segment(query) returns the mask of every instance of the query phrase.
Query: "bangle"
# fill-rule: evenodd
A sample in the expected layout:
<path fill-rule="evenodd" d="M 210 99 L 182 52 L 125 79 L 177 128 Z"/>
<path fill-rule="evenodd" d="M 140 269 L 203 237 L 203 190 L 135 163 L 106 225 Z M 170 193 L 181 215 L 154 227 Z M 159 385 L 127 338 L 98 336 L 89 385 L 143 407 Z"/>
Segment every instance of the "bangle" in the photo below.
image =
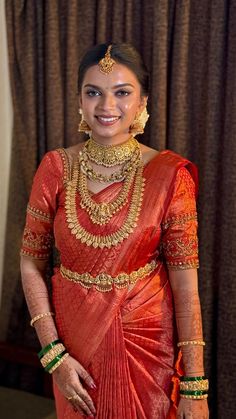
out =
<path fill-rule="evenodd" d="M 200 340 L 192 340 L 188 341 L 182 341 L 177 343 L 177 347 L 185 346 L 190 345 L 196 345 L 205 346 L 205 342 Z"/>
<path fill-rule="evenodd" d="M 181 381 L 180 384 L 180 391 L 207 391 L 209 388 L 209 382 L 206 378 L 205 380 L 195 381 Z"/>
<path fill-rule="evenodd" d="M 59 360 L 49 371 L 50 374 L 52 374 L 64 361 L 69 355 L 70 354 L 66 352 Z"/>
<path fill-rule="evenodd" d="M 57 344 L 60 343 L 60 340 L 58 339 L 54 341 L 49 344 L 45 347 L 41 349 L 41 350 L 38 354 L 39 359 L 40 359 L 52 348 Z"/>
<path fill-rule="evenodd" d="M 41 314 L 40 314 L 32 318 L 30 322 L 30 324 L 33 328 L 34 323 L 43 318 L 44 317 L 50 316 L 54 316 L 54 313 L 52 312 L 46 312 Z"/>
<path fill-rule="evenodd" d="M 209 394 L 197 395 L 188 395 L 180 394 L 181 399 L 182 398 L 189 399 L 196 399 L 198 400 L 207 399 L 208 395 Z"/>
<path fill-rule="evenodd" d="M 201 381 L 206 379 L 206 377 L 204 376 L 181 376 L 180 379 L 180 381 Z"/>
<path fill-rule="evenodd" d="M 55 357 L 62 353 L 65 349 L 65 347 L 62 343 L 58 343 L 45 354 L 40 360 L 41 363 L 44 368 L 51 362 L 53 361 Z"/>
<path fill-rule="evenodd" d="M 64 351 L 58 355 L 44 368 L 47 373 L 63 356 L 64 355 L 66 354 L 66 350 Z"/>

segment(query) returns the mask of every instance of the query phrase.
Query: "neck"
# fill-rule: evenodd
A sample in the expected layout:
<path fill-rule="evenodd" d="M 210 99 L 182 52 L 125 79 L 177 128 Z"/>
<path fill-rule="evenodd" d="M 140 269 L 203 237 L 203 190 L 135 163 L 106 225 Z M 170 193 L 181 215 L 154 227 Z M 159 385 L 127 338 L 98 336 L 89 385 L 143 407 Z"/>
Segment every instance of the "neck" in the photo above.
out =
<path fill-rule="evenodd" d="M 105 146 L 108 145 L 118 145 L 124 143 L 130 139 L 131 135 L 130 133 L 120 134 L 116 136 L 108 137 L 103 137 L 92 133 L 92 135 L 91 135 L 95 142 L 97 142 L 97 143 Z"/>

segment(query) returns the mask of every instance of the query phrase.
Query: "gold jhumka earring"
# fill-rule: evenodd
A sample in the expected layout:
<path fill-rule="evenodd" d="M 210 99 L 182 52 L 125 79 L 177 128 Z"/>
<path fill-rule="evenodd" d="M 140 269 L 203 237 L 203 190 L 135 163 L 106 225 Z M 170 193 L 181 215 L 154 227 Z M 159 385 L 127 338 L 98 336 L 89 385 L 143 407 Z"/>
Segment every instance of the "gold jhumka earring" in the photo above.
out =
<path fill-rule="evenodd" d="M 81 120 L 78 127 L 78 132 L 85 132 L 85 133 L 90 135 L 91 133 L 91 129 L 87 123 L 84 119 L 83 113 L 81 108 L 80 110 L 79 108 L 79 113 L 81 116 Z"/>
<path fill-rule="evenodd" d="M 135 118 L 131 126 L 129 132 L 134 136 L 136 136 L 138 134 L 142 134 L 144 131 L 145 126 L 147 121 L 149 117 L 149 115 L 147 111 L 147 107 L 145 107 L 143 111 L 135 116 Z"/>

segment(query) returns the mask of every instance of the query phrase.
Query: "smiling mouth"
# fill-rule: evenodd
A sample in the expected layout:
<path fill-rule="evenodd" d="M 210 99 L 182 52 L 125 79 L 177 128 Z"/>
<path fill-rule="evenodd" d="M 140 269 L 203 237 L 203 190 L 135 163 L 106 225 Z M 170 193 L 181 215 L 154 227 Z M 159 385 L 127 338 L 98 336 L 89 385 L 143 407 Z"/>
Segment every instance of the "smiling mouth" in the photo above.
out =
<path fill-rule="evenodd" d="M 121 117 L 119 116 L 96 116 L 96 118 L 99 122 L 100 123 L 103 125 L 111 125 L 117 122 Z"/>

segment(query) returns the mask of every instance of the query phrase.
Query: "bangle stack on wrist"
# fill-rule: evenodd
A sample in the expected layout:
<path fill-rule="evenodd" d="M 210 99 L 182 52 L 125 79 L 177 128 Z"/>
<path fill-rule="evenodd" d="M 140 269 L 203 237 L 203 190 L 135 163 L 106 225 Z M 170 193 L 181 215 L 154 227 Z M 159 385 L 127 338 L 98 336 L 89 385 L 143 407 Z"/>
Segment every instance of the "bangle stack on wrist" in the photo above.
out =
<path fill-rule="evenodd" d="M 61 340 L 57 339 L 49 344 L 41 350 L 38 354 L 40 361 L 46 372 L 49 372 L 50 374 L 58 368 L 62 363 L 69 355 L 66 351 L 65 347 L 64 346 L 60 341 Z"/>
<path fill-rule="evenodd" d="M 206 399 L 208 396 L 209 383 L 205 376 L 198 376 L 194 377 L 183 376 L 180 380 L 180 397 L 184 398 L 193 399 Z"/>

